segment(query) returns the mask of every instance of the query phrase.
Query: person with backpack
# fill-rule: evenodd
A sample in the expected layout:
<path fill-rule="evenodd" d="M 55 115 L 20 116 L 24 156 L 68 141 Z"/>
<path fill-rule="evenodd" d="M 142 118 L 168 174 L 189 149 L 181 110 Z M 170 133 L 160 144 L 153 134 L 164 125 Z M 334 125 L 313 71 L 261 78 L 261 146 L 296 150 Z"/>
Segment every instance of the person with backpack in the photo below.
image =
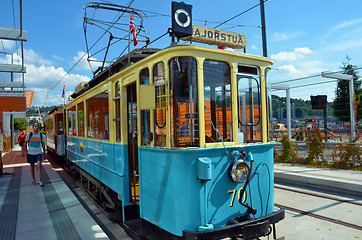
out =
<path fill-rule="evenodd" d="M 31 184 L 35 185 L 37 184 L 42 187 L 45 185 L 41 182 L 42 171 L 41 164 L 42 166 L 42 161 L 43 157 L 45 160 L 45 136 L 39 130 L 39 123 L 34 123 L 33 126 L 33 132 L 31 132 L 26 135 L 25 142 L 25 150 L 27 157 L 27 162 L 30 163 L 30 169 L 33 180 Z M 37 164 L 37 182 L 35 179 L 35 174 L 34 167 L 36 162 Z"/>

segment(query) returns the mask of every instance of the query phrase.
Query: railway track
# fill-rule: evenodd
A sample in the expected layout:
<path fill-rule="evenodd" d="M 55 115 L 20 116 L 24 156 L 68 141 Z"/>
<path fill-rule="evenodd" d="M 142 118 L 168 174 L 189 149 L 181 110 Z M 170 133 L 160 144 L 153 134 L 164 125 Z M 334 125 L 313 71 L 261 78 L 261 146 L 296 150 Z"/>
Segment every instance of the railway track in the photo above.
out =
<path fill-rule="evenodd" d="M 279 229 L 279 233 L 286 237 L 286 239 L 357 239 L 362 238 L 362 229 L 360 217 L 362 210 L 362 198 L 358 196 L 349 196 L 325 191 L 315 190 L 299 187 L 289 185 L 275 184 L 275 206 L 279 206 L 285 208 L 286 212 L 286 219 Z M 291 228 L 292 225 L 295 229 Z"/>

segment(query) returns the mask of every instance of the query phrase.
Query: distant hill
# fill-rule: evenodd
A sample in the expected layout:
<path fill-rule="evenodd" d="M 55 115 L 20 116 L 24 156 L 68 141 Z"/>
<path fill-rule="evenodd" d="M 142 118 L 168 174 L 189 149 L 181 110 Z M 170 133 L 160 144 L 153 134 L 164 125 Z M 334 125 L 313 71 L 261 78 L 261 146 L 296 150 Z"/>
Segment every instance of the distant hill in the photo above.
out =
<path fill-rule="evenodd" d="M 291 98 L 291 106 L 294 102 L 295 108 L 295 119 L 302 120 L 302 119 L 315 118 L 319 118 L 323 117 L 323 110 L 313 110 L 311 105 L 311 101 L 309 100 L 295 99 Z M 279 108 L 283 110 L 283 115 L 285 119 L 286 117 L 286 97 L 281 97 L 274 95 L 272 95 L 272 100 L 273 118 L 278 118 L 278 110 Z M 327 105 L 327 115 L 329 116 L 333 116 L 333 110 L 330 102 L 328 102 Z"/>
<path fill-rule="evenodd" d="M 40 111 L 41 115 L 46 115 L 49 111 L 55 107 L 56 106 L 42 106 L 38 107 L 36 106 L 32 106 L 32 107 L 27 109 L 26 111 L 26 115 L 29 116 L 31 116 L 39 114 Z"/>

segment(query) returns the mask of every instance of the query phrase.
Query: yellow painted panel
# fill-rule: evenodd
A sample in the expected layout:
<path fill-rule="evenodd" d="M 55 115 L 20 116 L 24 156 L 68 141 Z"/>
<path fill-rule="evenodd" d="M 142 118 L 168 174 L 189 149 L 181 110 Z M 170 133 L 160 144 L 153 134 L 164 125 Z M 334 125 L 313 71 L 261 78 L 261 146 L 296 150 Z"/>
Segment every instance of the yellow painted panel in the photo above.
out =
<path fill-rule="evenodd" d="M 155 107 L 155 86 L 153 85 L 140 85 L 139 88 L 139 96 L 142 97 L 143 101 L 139 101 L 139 106 L 140 110 L 147 110 L 154 109 Z"/>

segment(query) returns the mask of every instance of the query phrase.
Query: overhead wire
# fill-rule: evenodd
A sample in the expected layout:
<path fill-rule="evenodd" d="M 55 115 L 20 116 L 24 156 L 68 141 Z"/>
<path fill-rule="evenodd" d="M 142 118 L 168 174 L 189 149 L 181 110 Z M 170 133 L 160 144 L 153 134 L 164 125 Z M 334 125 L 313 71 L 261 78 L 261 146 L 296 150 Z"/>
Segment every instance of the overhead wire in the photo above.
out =
<path fill-rule="evenodd" d="M 86 54 L 88 54 L 91 49 L 101 40 L 106 33 L 105 31 L 89 49 L 87 47 L 87 52 L 85 52 L 71 68 L 65 73 L 62 77 L 47 93 L 45 100 L 46 103 L 47 99 L 47 98 L 50 92 L 68 75 L 79 62 L 84 58 Z M 125 8 L 128 8 L 133 4 L 134 0 L 131 0 L 127 7 Z M 115 22 L 119 20 L 119 17 L 114 23 L 113 25 L 108 28 L 109 31 L 115 23 Z M 121 16 L 124 14 L 123 12 Z"/>
<path fill-rule="evenodd" d="M 222 25 L 223 25 L 228 22 L 242 15 L 259 6 L 262 3 L 260 3 L 256 5 L 252 7 L 251 7 L 248 9 L 242 12 L 227 20 L 226 20 L 213 28 L 216 28 Z M 264 0 L 264 3 L 268 1 L 270 0 Z"/>

